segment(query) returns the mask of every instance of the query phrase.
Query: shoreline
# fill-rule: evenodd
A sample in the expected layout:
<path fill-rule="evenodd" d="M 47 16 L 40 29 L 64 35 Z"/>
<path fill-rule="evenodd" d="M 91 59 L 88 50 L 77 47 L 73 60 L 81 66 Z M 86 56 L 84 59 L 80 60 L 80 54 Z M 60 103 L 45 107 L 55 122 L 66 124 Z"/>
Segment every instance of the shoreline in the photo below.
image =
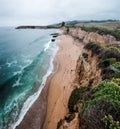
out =
<path fill-rule="evenodd" d="M 56 54 L 57 61 L 59 64 L 57 71 L 51 79 L 49 86 L 47 102 L 47 111 L 45 120 L 44 124 L 43 129 L 56 129 L 58 121 L 61 119 L 65 118 L 64 117 L 68 112 L 67 104 L 71 93 L 73 89 L 72 85 L 74 82 L 76 76 L 76 72 L 77 61 L 81 53 L 81 49 L 79 45 L 77 45 L 77 43 L 71 36 L 67 35 L 62 35 L 60 38 L 61 40 L 59 44 L 60 48 L 61 48 L 59 52 L 58 50 L 57 56 Z"/>
<path fill-rule="evenodd" d="M 51 58 L 50 65 L 49 69 L 48 69 L 46 74 L 43 76 L 43 80 L 41 85 L 40 90 L 37 91 L 40 92 L 39 95 L 36 93 L 34 93 L 38 95 L 37 99 L 36 99 L 27 111 L 25 115 L 23 116 L 22 120 L 16 122 L 12 128 L 9 129 L 19 129 L 23 128 L 27 129 L 32 128 L 32 129 L 41 128 L 43 124 L 44 120 L 43 121 L 43 117 L 45 117 L 45 113 L 47 101 L 47 95 L 49 94 L 47 94 L 49 87 L 49 83 L 52 77 L 57 70 L 56 71 L 57 67 L 57 62 L 55 58 L 57 53 L 59 50 L 59 45 L 56 46 L 58 47 L 56 47 L 53 57 Z M 60 41 L 57 41 L 57 45 L 59 43 L 58 42 Z M 41 105 L 42 103 L 42 107 Z M 33 118 L 34 116 L 34 120 Z M 37 110 L 39 111 L 36 111 Z"/>
<path fill-rule="evenodd" d="M 23 129 L 21 128 L 30 129 L 28 128 L 37 129 L 56 129 L 57 122 L 61 119 L 62 119 L 64 115 L 68 112 L 67 109 L 67 104 L 68 100 L 73 88 L 72 85 L 73 82 L 75 78 L 75 73 L 78 57 L 79 59 L 80 51 L 80 47 L 72 37 L 67 35 L 61 35 L 60 38 L 60 42 L 58 42 L 59 49 L 55 55 L 54 59 L 53 60 L 53 72 L 48 76 L 44 87 L 41 92 L 41 93 L 37 99 L 34 103 L 30 108 L 26 114 L 22 121 L 16 128 L 17 129 Z M 56 89 L 51 89 L 51 82 L 54 82 L 61 83 L 61 81 L 59 77 L 55 77 L 60 75 L 59 74 L 62 69 L 62 77 L 67 76 L 65 77 L 67 81 L 65 81 L 66 85 L 66 86 L 62 86 L 62 91 L 61 90 L 61 86 L 54 88 Z M 52 111 L 52 114 L 50 110 L 54 110 L 53 106 L 56 100 L 56 97 L 58 100 L 56 101 L 59 101 L 58 104 L 55 104 L 55 112 Z M 63 103 L 61 107 L 61 99 L 63 99 L 63 97 L 66 97 L 65 100 L 66 105 L 64 104 Z M 51 115 L 54 115 L 53 116 L 53 123 L 49 122 L 49 117 L 52 121 Z M 64 90 L 64 94 L 60 95 L 60 99 L 59 96 L 59 91 L 61 94 Z M 60 110 L 63 112 L 58 113 L 60 114 L 56 113 Z M 69 58 L 69 61 L 65 60 L 63 60 L 67 58 Z M 72 79 L 70 78 L 71 74 L 73 75 Z M 69 70 L 67 67 L 67 66 L 70 68 Z M 69 86 L 67 89 L 67 84 Z M 61 61 L 60 58 L 63 58 Z M 42 102 L 42 106 L 40 105 Z M 56 118 L 55 116 L 57 116 L 57 120 Z M 67 41 L 68 44 L 66 44 Z M 63 64 L 60 63 L 62 62 Z M 50 91 L 53 90 L 52 92 Z M 70 45 L 69 43 L 70 41 Z M 73 53 L 74 51 L 74 55 Z"/>

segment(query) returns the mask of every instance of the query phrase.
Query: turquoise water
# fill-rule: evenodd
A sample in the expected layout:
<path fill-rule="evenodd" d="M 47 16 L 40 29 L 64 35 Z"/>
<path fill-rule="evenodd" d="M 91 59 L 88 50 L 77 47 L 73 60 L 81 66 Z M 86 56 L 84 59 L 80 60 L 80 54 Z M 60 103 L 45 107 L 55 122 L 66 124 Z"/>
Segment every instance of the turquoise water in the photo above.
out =
<path fill-rule="evenodd" d="M 13 28 L 5 27 L 1 27 L 0 30 L 0 129 L 16 128 L 15 127 L 15 125 L 18 125 L 29 108 L 38 96 L 40 92 L 44 85 L 46 78 L 51 72 L 53 68 L 52 63 L 53 58 L 55 54 L 58 49 L 57 43 L 55 42 L 50 42 L 51 37 L 50 34 L 53 33 L 58 32 L 58 30 L 28 30 L 30 29 L 22 30 L 17 30 Z"/>

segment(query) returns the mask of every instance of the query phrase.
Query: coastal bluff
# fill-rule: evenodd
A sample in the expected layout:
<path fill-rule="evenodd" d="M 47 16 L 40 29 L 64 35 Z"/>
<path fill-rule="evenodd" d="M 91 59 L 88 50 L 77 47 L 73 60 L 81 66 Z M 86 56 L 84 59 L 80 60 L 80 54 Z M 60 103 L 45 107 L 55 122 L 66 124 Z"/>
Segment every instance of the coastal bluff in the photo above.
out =
<path fill-rule="evenodd" d="M 120 125 L 120 101 L 119 97 L 120 91 L 120 30 L 115 28 L 108 29 L 108 25 L 106 29 L 104 26 L 100 27 L 93 26 L 66 26 L 59 28 L 64 32 L 60 35 L 59 40 L 60 40 L 59 45 L 60 49 L 56 55 L 54 64 L 56 69 L 55 68 L 55 72 L 50 79 L 48 86 L 46 101 L 46 109 L 43 122 L 40 129 L 106 129 L 111 127 L 109 126 L 115 127 L 119 129 Z M 27 26 L 26 29 L 34 29 L 36 26 L 33 27 Z M 36 28 L 38 29 L 49 29 L 49 27 L 43 28 Z M 34 126 L 35 121 L 32 119 Z M 21 27 L 17 29 L 25 29 Z M 39 129 L 40 126 L 36 124 Z M 27 128 L 30 128 L 29 124 Z"/>

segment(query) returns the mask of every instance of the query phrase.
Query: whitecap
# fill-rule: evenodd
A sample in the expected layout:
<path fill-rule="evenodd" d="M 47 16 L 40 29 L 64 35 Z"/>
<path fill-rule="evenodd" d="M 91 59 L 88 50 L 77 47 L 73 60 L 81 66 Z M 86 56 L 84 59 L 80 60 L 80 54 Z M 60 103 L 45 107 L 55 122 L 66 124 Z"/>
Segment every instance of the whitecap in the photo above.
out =
<path fill-rule="evenodd" d="M 17 72 L 13 72 L 13 75 L 21 74 L 23 72 L 21 71 L 15 71 Z"/>
<path fill-rule="evenodd" d="M 5 64 L 9 67 L 12 67 L 10 66 L 14 63 L 10 62 L 11 63 L 8 62 Z"/>
<path fill-rule="evenodd" d="M 45 44 L 44 48 L 45 46 L 44 50 L 45 52 L 48 48 L 49 49 L 51 42 L 50 40 L 47 44 Z"/>
<path fill-rule="evenodd" d="M 32 62 L 32 60 L 28 59 L 26 59 L 25 62 L 29 64 L 33 63 Z"/>
<path fill-rule="evenodd" d="M 21 83 L 20 82 L 20 78 L 18 78 L 18 80 L 14 83 L 12 87 L 21 86 L 23 84 Z"/>
<path fill-rule="evenodd" d="M 9 67 L 10 67 L 14 64 L 17 64 L 17 60 L 13 60 L 15 61 L 8 62 L 5 64 Z"/>
<path fill-rule="evenodd" d="M 53 71 L 53 61 L 56 54 L 59 49 L 58 46 L 54 45 L 56 46 L 53 52 L 53 57 L 51 58 L 49 70 L 48 68 L 46 75 L 43 76 L 42 82 L 37 92 L 32 95 L 27 99 L 23 105 L 22 110 L 21 108 L 21 112 L 19 116 L 18 121 L 17 121 L 10 126 L 14 129 L 20 124 L 24 117 L 27 112 L 33 104 L 37 99 L 39 96 L 45 84 L 48 77 Z"/>

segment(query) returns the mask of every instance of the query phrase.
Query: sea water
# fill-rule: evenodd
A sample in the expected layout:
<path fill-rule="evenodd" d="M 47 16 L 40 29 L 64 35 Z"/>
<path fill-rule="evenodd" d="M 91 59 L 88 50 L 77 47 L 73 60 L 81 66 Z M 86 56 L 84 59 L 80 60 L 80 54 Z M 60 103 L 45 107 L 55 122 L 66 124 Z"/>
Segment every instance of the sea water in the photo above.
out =
<path fill-rule="evenodd" d="M 41 92 L 42 88 L 43 88 L 47 77 L 49 76 L 53 69 L 53 59 L 55 55 L 58 50 L 57 42 L 51 42 L 51 38 L 50 34 L 58 32 L 58 30 L 53 30 L 27 29 L 23 30 L 15 29 L 11 27 L 0 27 L 0 129 L 9 129 L 13 128 L 14 129 L 22 120 L 27 111 L 38 97 Z"/>

